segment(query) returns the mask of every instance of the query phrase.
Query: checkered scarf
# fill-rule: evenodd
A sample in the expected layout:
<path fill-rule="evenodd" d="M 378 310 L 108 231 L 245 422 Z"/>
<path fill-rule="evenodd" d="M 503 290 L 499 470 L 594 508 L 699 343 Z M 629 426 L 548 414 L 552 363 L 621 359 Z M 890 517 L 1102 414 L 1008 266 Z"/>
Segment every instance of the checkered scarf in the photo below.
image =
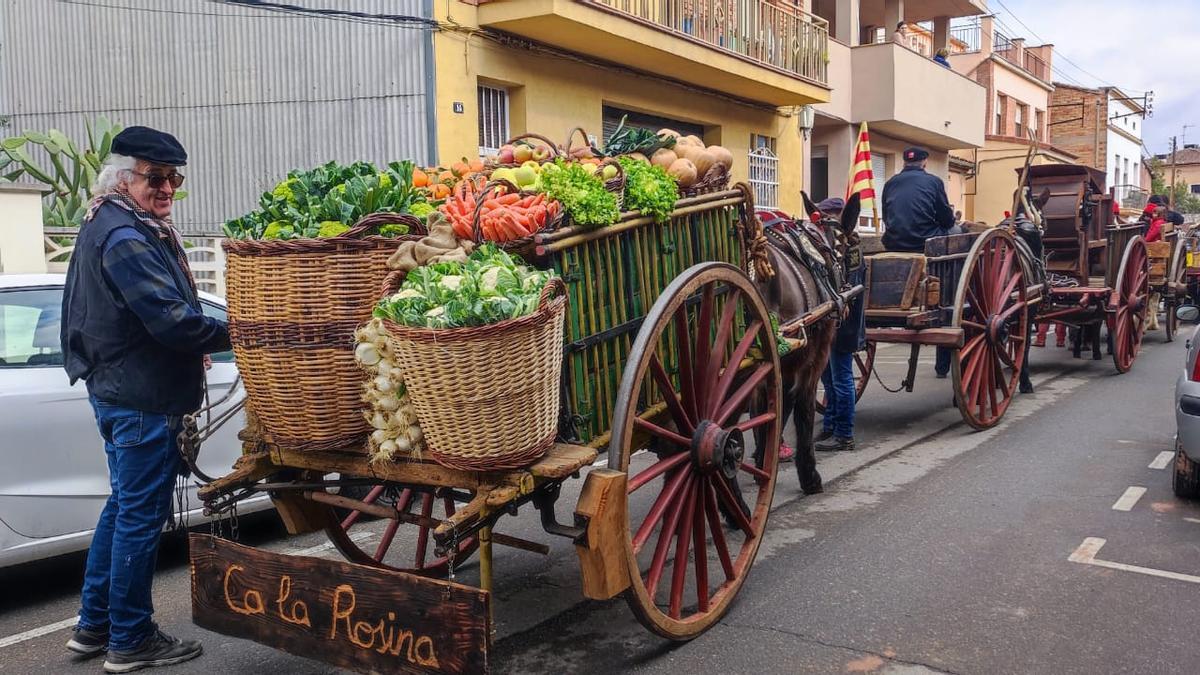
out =
<path fill-rule="evenodd" d="M 194 297 L 198 297 L 197 288 L 184 247 L 182 236 L 174 227 L 170 218 L 158 219 L 140 207 L 127 192 L 115 190 L 95 196 L 90 203 L 84 219 L 84 223 L 92 221 L 98 208 L 106 203 L 111 203 L 127 211 L 148 227 L 161 239 L 168 243 L 188 281 Z"/>

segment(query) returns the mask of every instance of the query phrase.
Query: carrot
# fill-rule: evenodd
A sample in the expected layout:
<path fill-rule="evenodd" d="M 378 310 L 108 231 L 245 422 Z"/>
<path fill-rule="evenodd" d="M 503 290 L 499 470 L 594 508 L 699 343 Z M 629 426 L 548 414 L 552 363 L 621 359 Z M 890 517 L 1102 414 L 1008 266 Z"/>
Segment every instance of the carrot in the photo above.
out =
<path fill-rule="evenodd" d="M 513 205 L 518 203 L 523 199 L 518 193 L 508 193 L 510 194 L 505 194 L 499 197 L 497 201 L 505 205 Z"/>

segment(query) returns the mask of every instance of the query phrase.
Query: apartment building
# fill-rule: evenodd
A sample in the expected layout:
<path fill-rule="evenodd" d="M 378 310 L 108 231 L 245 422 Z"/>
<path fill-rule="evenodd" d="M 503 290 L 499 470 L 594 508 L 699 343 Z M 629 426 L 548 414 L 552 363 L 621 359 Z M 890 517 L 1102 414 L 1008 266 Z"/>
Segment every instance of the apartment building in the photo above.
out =
<path fill-rule="evenodd" d="M 1108 187 L 1115 190 L 1117 199 L 1123 204 L 1141 199 L 1149 185 L 1143 185 L 1143 158 L 1142 135 L 1146 112 L 1141 99 L 1134 99 L 1115 87 L 1088 88 L 1056 82 L 1052 98 L 1050 143 L 1079 157 L 1080 163 L 1105 171 Z"/>
<path fill-rule="evenodd" d="M 1155 155 L 1156 159 L 1162 163 L 1163 179 L 1170 183 L 1173 173 L 1175 185 L 1182 184 L 1186 186 L 1189 193 L 1200 198 L 1200 144 L 1193 144 L 1189 143 L 1177 149 L 1174 155 L 1170 153 Z M 1150 186 L 1147 180 L 1146 187 Z"/>
<path fill-rule="evenodd" d="M 964 217 L 970 221 L 995 224 L 1011 209 L 1019 173 L 1032 147 L 1034 164 L 1075 162 L 1077 156 L 1051 144 L 1048 125 L 1054 87 L 1052 79 L 1053 45 L 1027 45 L 1025 39 L 1007 36 L 997 29 L 993 17 L 985 16 L 978 20 L 952 29 L 952 35 L 969 48 L 951 54 L 949 61 L 954 69 L 977 82 L 986 89 L 985 120 L 985 142 L 980 149 L 954 151 L 953 156 L 970 168 L 964 194 Z"/>
<path fill-rule="evenodd" d="M 815 106 L 816 114 L 810 141 L 810 178 L 805 182 L 814 199 L 845 194 L 853 146 L 861 122 L 868 122 L 872 145 L 872 159 L 878 192 L 887 180 L 903 168 L 902 149 L 915 144 L 930 150 L 928 171 L 946 180 L 951 201 L 962 209 L 964 165 L 951 161 L 950 150 L 983 146 L 986 88 L 965 75 L 935 63 L 928 56 L 942 47 L 952 48 L 951 19 L 986 14 L 988 8 L 983 0 L 812 0 L 812 12 L 829 23 L 830 30 L 828 83 L 831 93 L 829 102 Z M 889 38 L 897 23 L 920 24 L 921 31 L 910 31 L 913 41 L 901 46 Z"/>

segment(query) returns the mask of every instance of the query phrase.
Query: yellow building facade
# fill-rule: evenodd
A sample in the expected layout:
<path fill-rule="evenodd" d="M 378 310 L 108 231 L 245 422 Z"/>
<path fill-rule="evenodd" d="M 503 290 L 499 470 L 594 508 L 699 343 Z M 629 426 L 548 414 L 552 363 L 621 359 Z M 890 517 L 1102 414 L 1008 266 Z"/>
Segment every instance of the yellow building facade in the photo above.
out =
<path fill-rule="evenodd" d="M 580 126 L 601 145 L 614 110 L 700 132 L 705 143 L 723 145 L 733 153 L 732 181 L 750 180 L 752 157 L 774 155 L 776 188 L 758 201 L 793 212 L 800 212 L 804 160 L 798 106 L 826 101 L 830 93 L 822 81 L 828 55 L 824 48 L 825 27 L 798 10 L 772 20 L 779 34 L 766 52 L 730 27 L 704 26 L 704 17 L 694 14 L 695 23 L 680 22 L 678 11 L 671 26 L 659 21 L 657 15 L 631 15 L 598 2 L 570 0 L 494 0 L 477 5 L 454 1 L 435 4 L 438 22 L 457 28 L 434 34 L 437 145 L 439 162 L 446 164 L 498 145 L 497 137 L 536 133 L 564 145 L 569 131 Z M 783 51 L 789 37 L 799 36 L 801 49 Z M 763 42 L 761 25 L 754 33 L 758 43 Z M 770 3 L 741 0 L 756 8 Z M 653 3 L 644 3 L 647 10 L 659 7 Z"/>

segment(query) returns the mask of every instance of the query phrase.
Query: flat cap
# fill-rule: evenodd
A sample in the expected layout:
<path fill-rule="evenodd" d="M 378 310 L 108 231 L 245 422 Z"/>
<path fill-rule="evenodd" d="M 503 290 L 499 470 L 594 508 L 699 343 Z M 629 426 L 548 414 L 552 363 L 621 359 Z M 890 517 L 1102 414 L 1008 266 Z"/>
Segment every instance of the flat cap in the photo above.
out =
<path fill-rule="evenodd" d="M 832 197 L 834 198 L 828 198 L 817 204 L 817 209 L 822 212 L 832 212 L 841 211 L 845 206 L 845 201 L 840 198 Z"/>
<path fill-rule="evenodd" d="M 187 161 L 187 154 L 183 147 L 173 135 L 144 126 L 132 126 L 126 128 L 114 137 L 111 150 L 115 154 L 132 157 L 157 164 L 172 166 L 185 166 Z"/>
<path fill-rule="evenodd" d="M 903 151 L 903 157 L 905 162 L 915 162 L 927 159 L 930 154 L 925 149 L 918 147 L 909 147 Z"/>

